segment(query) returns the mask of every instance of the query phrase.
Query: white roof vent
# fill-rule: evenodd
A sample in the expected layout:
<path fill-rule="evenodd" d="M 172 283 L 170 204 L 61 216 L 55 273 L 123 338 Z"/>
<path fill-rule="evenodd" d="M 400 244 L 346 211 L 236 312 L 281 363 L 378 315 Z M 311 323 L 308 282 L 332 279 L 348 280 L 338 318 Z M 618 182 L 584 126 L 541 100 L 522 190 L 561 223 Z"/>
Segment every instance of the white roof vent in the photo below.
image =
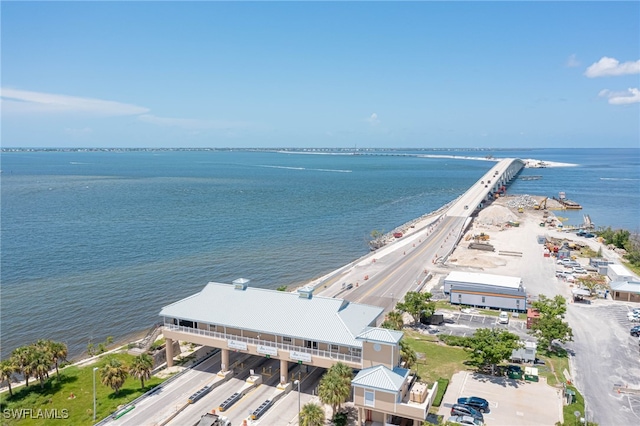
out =
<path fill-rule="evenodd" d="M 297 290 L 298 293 L 300 298 L 304 298 L 311 299 L 314 290 L 313 287 L 310 287 L 306 286 Z"/>
<path fill-rule="evenodd" d="M 232 282 L 236 290 L 246 290 L 250 281 L 250 280 L 242 278 L 238 278 L 240 279 L 237 279 Z"/>

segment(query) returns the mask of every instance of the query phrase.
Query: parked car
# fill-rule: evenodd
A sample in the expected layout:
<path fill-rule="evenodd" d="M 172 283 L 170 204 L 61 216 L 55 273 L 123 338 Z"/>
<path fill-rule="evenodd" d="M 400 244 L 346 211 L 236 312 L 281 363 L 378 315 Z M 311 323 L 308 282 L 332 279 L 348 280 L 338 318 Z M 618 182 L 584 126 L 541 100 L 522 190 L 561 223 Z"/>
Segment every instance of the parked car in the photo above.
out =
<path fill-rule="evenodd" d="M 483 422 L 484 420 L 483 415 L 476 409 L 472 407 L 466 405 L 454 404 L 451 409 L 451 416 L 467 416 L 472 417 L 479 420 Z"/>
<path fill-rule="evenodd" d="M 638 325 L 631 328 L 630 331 L 631 336 L 635 337 L 639 337 L 640 335 L 640 325 Z M 458 403 L 460 403 L 460 400 L 458 400 Z"/>
<path fill-rule="evenodd" d="M 488 401 L 484 399 L 479 397 L 472 396 L 470 397 L 464 397 L 458 398 L 457 402 L 458 404 L 470 406 L 477 409 L 482 413 L 489 412 L 489 406 Z"/>
<path fill-rule="evenodd" d="M 503 311 L 499 313 L 498 322 L 500 324 L 508 324 L 509 322 L 509 316 L 507 312 Z"/>
<path fill-rule="evenodd" d="M 564 278 L 567 282 L 572 283 L 576 282 L 575 276 L 570 273 L 566 273 Z"/>
<path fill-rule="evenodd" d="M 534 365 L 546 365 L 545 361 L 538 358 L 535 358 L 534 361 Z"/>
<path fill-rule="evenodd" d="M 588 271 L 581 266 L 574 266 L 573 269 L 573 273 L 576 274 L 581 275 L 585 275 L 589 273 Z"/>
<path fill-rule="evenodd" d="M 472 417 L 468 416 L 451 416 L 453 417 L 449 417 L 448 422 L 450 423 L 463 425 L 476 426 L 482 426 L 484 423 L 481 421 Z"/>

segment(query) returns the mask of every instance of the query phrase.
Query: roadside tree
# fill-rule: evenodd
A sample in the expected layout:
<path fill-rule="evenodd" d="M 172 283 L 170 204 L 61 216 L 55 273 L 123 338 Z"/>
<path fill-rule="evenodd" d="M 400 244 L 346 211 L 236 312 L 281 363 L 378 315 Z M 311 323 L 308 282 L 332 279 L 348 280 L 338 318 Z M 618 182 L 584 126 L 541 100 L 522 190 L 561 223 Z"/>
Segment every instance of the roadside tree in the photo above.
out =
<path fill-rule="evenodd" d="M 467 349 L 470 353 L 472 363 L 478 367 L 491 366 L 491 375 L 495 375 L 495 366 L 501 362 L 510 358 L 513 350 L 521 346 L 518 336 L 505 330 L 482 328 L 477 330 L 469 340 L 469 348 Z"/>
<path fill-rule="evenodd" d="M 422 315 L 427 316 L 431 316 L 435 310 L 435 302 L 431 301 L 432 294 L 428 292 L 423 293 L 410 291 L 405 294 L 404 301 L 396 304 L 396 309 L 402 312 L 407 312 L 413 317 L 414 323 L 418 323 Z"/>
<path fill-rule="evenodd" d="M 300 414 L 300 422 L 301 426 L 323 426 L 325 423 L 325 414 L 323 409 L 320 405 L 312 403 L 306 403 L 302 408 Z"/>
<path fill-rule="evenodd" d="M 111 387 L 114 391 L 117 394 L 128 376 L 128 372 L 126 366 L 121 363 L 117 358 L 110 358 L 100 371 L 101 382 L 105 385 Z"/>
<path fill-rule="evenodd" d="M 573 333 L 567 322 L 563 321 L 566 310 L 566 299 L 558 294 L 551 300 L 544 295 L 540 295 L 539 300 L 533 302 L 532 307 L 540 313 L 540 317 L 532 324 L 530 334 L 536 337 L 540 345 L 544 347 L 550 352 L 554 352 L 553 342 L 556 340 L 563 343 L 573 340 Z"/>
<path fill-rule="evenodd" d="M 151 377 L 151 373 L 153 369 L 153 358 L 149 355 L 144 353 L 134 358 L 134 359 L 129 370 L 130 374 L 141 381 L 141 388 L 144 388 L 144 381 L 149 379 Z"/>

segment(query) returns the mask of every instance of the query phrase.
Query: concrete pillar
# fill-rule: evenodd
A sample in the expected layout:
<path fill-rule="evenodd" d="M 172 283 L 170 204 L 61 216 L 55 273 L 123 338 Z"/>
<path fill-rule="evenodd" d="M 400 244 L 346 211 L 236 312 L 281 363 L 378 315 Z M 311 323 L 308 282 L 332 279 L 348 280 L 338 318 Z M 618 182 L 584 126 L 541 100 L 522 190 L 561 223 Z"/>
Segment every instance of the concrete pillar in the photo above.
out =
<path fill-rule="evenodd" d="M 364 425 L 363 424 L 363 408 L 358 407 L 357 413 L 358 415 L 358 426 Z"/>
<path fill-rule="evenodd" d="M 171 367 L 174 365 L 173 362 L 173 356 L 174 358 L 173 349 L 173 340 L 169 338 L 166 338 L 165 341 L 166 359 L 167 367 Z"/>
<path fill-rule="evenodd" d="M 229 350 L 227 349 L 221 349 L 221 371 L 225 373 L 228 369 L 229 365 Z"/>
<path fill-rule="evenodd" d="M 280 384 L 284 384 L 287 382 L 288 370 L 288 361 L 281 358 L 280 363 Z"/>

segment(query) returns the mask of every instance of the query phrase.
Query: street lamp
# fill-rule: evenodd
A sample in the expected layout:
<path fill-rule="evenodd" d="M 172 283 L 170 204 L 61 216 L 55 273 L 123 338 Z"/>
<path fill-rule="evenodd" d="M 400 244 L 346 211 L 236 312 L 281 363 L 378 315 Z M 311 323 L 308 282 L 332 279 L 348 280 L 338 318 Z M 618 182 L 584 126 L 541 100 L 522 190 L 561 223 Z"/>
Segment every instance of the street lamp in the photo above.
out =
<path fill-rule="evenodd" d="M 93 370 L 93 420 L 94 424 L 96 420 L 96 372 L 98 369 L 98 367 L 94 367 Z"/>
<path fill-rule="evenodd" d="M 297 385 L 298 393 L 298 424 L 300 424 L 300 414 L 301 410 L 300 405 L 300 380 L 296 380 L 295 379 L 294 384 Z"/>

